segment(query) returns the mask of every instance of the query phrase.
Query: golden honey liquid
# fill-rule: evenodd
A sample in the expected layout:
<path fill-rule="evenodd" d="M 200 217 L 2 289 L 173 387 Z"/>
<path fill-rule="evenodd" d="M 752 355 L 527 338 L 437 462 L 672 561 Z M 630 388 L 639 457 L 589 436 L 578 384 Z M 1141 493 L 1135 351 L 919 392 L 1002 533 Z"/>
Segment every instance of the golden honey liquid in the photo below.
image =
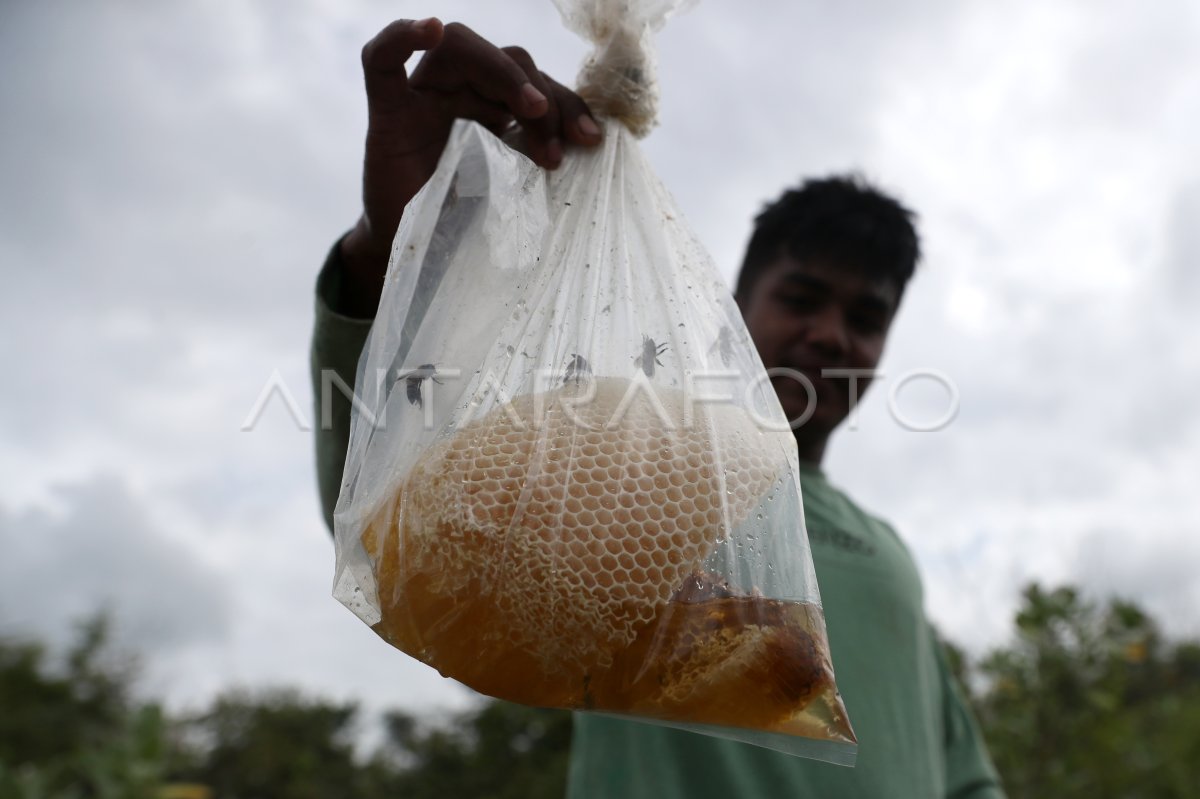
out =
<path fill-rule="evenodd" d="M 609 426 L 628 396 L 629 380 L 596 377 L 594 398 L 567 413 L 561 399 L 578 398 L 576 386 L 517 399 L 428 447 L 360 537 L 374 570 L 382 620 L 373 628 L 389 643 L 482 693 L 530 705 L 593 710 L 853 741 L 833 680 L 820 610 L 809 605 L 735 594 L 702 566 L 731 525 L 740 523 L 783 472 L 791 440 L 764 434 L 742 410 L 728 406 L 690 427 L 673 429 L 641 393 L 620 417 L 620 427 Z M 663 390 L 657 398 L 677 419 L 686 400 L 681 392 Z"/>
<path fill-rule="evenodd" d="M 511 623 L 481 587 L 451 598 L 430 590 L 428 576 L 411 575 L 400 589 L 380 596 L 385 614 L 375 630 L 392 644 L 476 690 L 498 698 L 538 706 L 599 711 L 676 721 L 739 727 L 839 741 L 855 740 L 835 686 L 820 608 L 807 604 L 755 597 L 721 596 L 666 603 L 654 621 L 642 629 L 632 643 L 615 653 L 608 665 L 548 664 L 535 651 L 507 646 L 490 633 Z"/>
<path fill-rule="evenodd" d="M 381 596 L 384 617 L 372 628 L 386 641 L 438 670 L 442 675 L 459 681 L 479 692 L 501 699 L 541 707 L 581 708 L 584 704 L 586 669 L 568 664 L 548 665 L 538 652 L 512 646 L 495 633 L 512 625 L 507 616 L 484 592 L 475 593 L 468 589 L 454 599 L 429 589 L 430 582 L 426 576 L 417 576 L 408 581 L 403 590 L 386 599 Z"/>
<path fill-rule="evenodd" d="M 690 601 L 670 602 L 655 623 L 643 630 L 635 640 L 594 683 L 591 699 L 596 709 L 675 721 L 731 726 L 847 742 L 855 741 L 834 681 L 821 609 L 809 604 L 757 597 L 722 596 Z"/>

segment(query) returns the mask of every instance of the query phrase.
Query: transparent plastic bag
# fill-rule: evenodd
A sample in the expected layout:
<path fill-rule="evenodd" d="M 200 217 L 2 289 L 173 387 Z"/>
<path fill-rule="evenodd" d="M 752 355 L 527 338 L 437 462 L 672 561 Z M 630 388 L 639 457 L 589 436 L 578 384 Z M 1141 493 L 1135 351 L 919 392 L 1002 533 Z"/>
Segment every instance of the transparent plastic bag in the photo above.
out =
<path fill-rule="evenodd" d="M 555 0 L 568 24 L 598 44 L 581 75 L 581 93 L 606 117 L 603 144 L 589 151 L 571 150 L 558 171 L 547 173 L 475 123 L 457 122 L 435 174 L 406 210 L 395 241 L 379 311 L 361 361 L 344 482 L 335 513 L 336 595 L 389 643 L 482 693 L 521 703 L 624 715 L 846 764 L 854 762 L 855 741 L 836 687 L 803 518 L 795 445 L 790 429 L 736 307 L 714 265 L 645 161 L 633 133 L 652 126 L 655 89 L 647 36 L 681 3 Z"/>

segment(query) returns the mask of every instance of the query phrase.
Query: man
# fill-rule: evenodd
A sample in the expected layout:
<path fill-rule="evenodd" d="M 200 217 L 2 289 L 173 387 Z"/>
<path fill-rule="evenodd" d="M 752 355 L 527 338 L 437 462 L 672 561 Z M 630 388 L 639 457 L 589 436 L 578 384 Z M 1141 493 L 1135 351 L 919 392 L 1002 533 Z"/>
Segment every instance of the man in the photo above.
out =
<path fill-rule="evenodd" d="M 859 739 L 858 765 L 853 769 L 787 756 L 765 749 L 652 725 L 584 714 L 577 716 L 568 793 L 576 799 L 603 797 L 672 799 L 718 797 L 970 797 L 980 799 L 1004 796 L 974 724 L 949 676 L 940 647 L 923 612 L 921 581 L 907 549 L 888 525 L 864 512 L 826 480 L 819 467 L 830 436 L 851 410 L 851 376 L 874 369 L 920 249 L 908 210 L 856 179 L 831 178 L 788 192 L 758 216 L 735 294 L 765 366 L 783 368 L 773 382 L 788 418 L 801 418 L 809 409 L 808 381 L 816 395 L 810 416 L 796 430 L 805 512 L 839 686 Z M 364 179 L 364 212 L 357 225 L 332 251 L 319 279 L 312 370 L 335 369 L 349 382 L 376 307 L 392 238 L 404 206 L 431 175 L 455 117 L 473 118 L 497 132 L 516 122 L 531 158 L 548 169 L 559 165 L 565 147 L 594 145 L 601 134 L 580 98 L 539 72 L 528 54 L 518 48 L 496 48 L 465 27 L 429 21 L 392 23 L 362 51 L 369 110 Z M 336 500 L 348 436 L 349 400 L 336 396 L 331 429 L 317 436 L 322 497 L 328 519 Z M 419 48 L 427 52 L 410 78 L 403 64 Z M 860 393 L 870 382 L 856 377 Z"/>
<path fill-rule="evenodd" d="M 661 728 L 588 716 L 577 717 L 570 779 L 571 797 L 997 797 L 1003 794 L 974 724 L 948 674 L 943 654 L 924 615 L 920 580 L 910 554 L 890 527 L 862 510 L 828 482 L 819 468 L 831 433 L 851 412 L 851 374 L 870 372 L 879 361 L 894 314 L 918 256 L 918 243 L 908 210 L 856 179 L 834 178 L 809 182 L 784 194 L 759 215 L 737 283 L 736 298 L 765 367 L 784 373 L 772 380 L 788 418 L 809 417 L 795 431 L 801 470 L 805 515 L 839 686 L 860 745 L 855 769 L 790 758 L 771 751 Z M 856 390 L 865 391 L 870 377 L 860 377 Z M 806 382 L 812 386 L 815 398 L 811 405 Z"/>

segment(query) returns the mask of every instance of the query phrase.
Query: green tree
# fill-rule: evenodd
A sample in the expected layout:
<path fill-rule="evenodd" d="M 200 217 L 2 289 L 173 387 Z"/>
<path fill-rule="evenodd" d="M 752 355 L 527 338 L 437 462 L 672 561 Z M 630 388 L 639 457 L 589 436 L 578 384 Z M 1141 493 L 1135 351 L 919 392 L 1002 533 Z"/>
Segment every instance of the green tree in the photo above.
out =
<path fill-rule="evenodd" d="M 128 693 L 133 671 L 124 664 L 117 666 L 105 659 L 105 646 L 109 636 L 109 624 L 103 616 L 97 616 L 81 624 L 61 670 L 55 674 L 43 645 L 34 642 L 14 641 L 0 643 L 0 706 L 5 710 L 0 716 L 0 763 L 42 762 L 67 753 L 94 747 L 118 733 L 128 711 Z"/>
<path fill-rule="evenodd" d="M 387 744 L 376 754 L 372 765 L 379 777 L 374 786 L 379 795 L 402 796 L 408 799 L 438 799 L 451 796 L 466 799 L 560 799 L 565 793 L 567 761 L 571 737 L 571 713 L 534 708 L 498 701 L 489 701 L 478 708 L 454 717 L 448 725 L 425 725 L 412 716 L 393 711 L 386 716 Z"/>
<path fill-rule="evenodd" d="M 0 797 L 69 799 L 91 797 L 121 799 L 154 795 L 175 758 L 163 714 L 156 704 L 137 704 L 130 699 L 136 671 L 131 661 L 115 656 L 109 645 L 109 622 L 101 614 L 82 623 L 60 667 L 54 667 L 42 644 L 0 639 Z"/>
<path fill-rule="evenodd" d="M 361 776 L 353 747 L 357 706 L 353 703 L 340 704 L 306 698 L 292 690 L 274 690 L 255 695 L 233 692 L 219 697 L 207 712 L 190 724 L 201 743 L 200 763 L 188 778 L 207 785 L 222 799 L 317 799 L 321 797 L 353 797 L 361 795 Z"/>
<path fill-rule="evenodd" d="M 1200 648 L 1191 643 L 1172 644 L 1164 640 L 1153 621 L 1135 605 L 1115 599 L 1099 604 L 1085 600 L 1077 589 L 1065 587 L 1047 591 L 1034 584 L 1024 591 L 1013 645 L 990 652 L 977 667 L 985 688 L 974 696 L 976 712 L 1012 799 L 1047 797 L 1103 799 L 1107 797 L 1194 797 L 1200 782 Z"/>

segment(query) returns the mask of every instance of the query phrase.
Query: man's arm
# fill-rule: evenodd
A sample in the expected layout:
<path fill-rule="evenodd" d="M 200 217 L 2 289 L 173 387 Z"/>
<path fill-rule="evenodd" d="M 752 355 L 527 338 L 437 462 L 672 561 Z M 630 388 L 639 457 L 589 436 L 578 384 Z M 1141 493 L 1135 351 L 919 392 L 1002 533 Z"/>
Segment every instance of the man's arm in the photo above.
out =
<path fill-rule="evenodd" d="M 333 510 L 338 498 L 349 439 L 351 410 L 351 401 L 339 387 L 338 380 L 345 386 L 354 387 L 358 360 L 369 333 L 373 319 L 355 317 L 346 310 L 344 265 L 340 256 L 341 242 L 337 242 L 331 250 L 317 279 L 313 334 L 310 349 L 310 369 L 314 401 L 315 439 L 318 486 L 323 514 L 329 529 L 333 530 Z"/>
<path fill-rule="evenodd" d="M 945 733 L 946 799 L 1006 799 L 999 776 L 988 754 L 985 742 L 972 713 L 965 703 L 959 687 L 950 671 L 943 647 L 933 634 L 933 645 L 936 651 L 943 702 L 943 721 Z"/>
<path fill-rule="evenodd" d="M 539 70 L 527 52 L 519 47 L 496 48 L 465 25 L 430 20 L 399 20 L 388 25 L 362 49 L 362 61 L 368 108 L 368 127 L 364 152 L 362 213 L 352 229 L 333 247 L 318 278 L 315 321 L 309 361 L 316 407 L 316 448 L 319 488 L 325 518 L 332 531 L 332 512 L 338 496 L 349 438 L 351 401 L 332 378 L 353 387 L 359 357 L 378 307 L 392 242 L 404 208 L 433 174 L 456 118 L 472 119 L 498 134 L 516 124 L 520 149 L 541 167 L 557 168 L 567 145 L 595 146 L 601 139 L 600 130 L 583 100 Z M 410 76 L 405 63 L 420 49 L 426 52 Z"/>

